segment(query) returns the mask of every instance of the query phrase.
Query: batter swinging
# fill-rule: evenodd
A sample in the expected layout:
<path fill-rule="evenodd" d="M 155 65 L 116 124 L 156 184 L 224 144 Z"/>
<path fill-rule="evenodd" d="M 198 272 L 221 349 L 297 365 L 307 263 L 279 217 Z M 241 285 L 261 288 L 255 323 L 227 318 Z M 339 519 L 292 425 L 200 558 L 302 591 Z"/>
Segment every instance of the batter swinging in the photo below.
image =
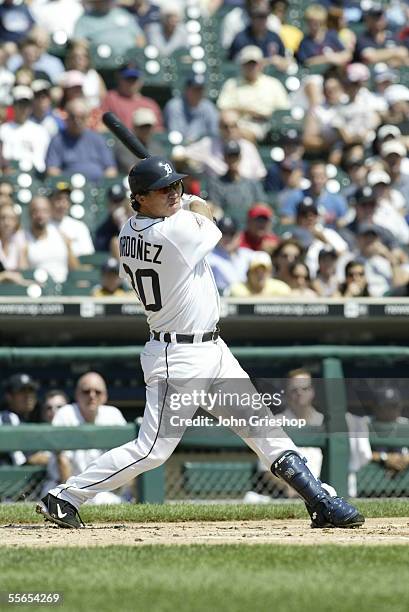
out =
<path fill-rule="evenodd" d="M 144 307 L 151 333 L 140 358 L 146 385 L 146 403 L 143 420 L 137 439 L 104 454 L 88 466 L 85 471 L 53 489 L 38 503 L 36 511 L 62 527 L 78 528 L 84 526 L 77 511 L 79 507 L 98 493 L 117 489 L 139 474 L 162 464 L 173 452 L 183 433 L 183 427 L 164 435 L 164 425 L 168 424 L 170 394 L 178 380 L 183 385 L 210 389 L 217 380 L 217 389 L 231 388 L 234 380 L 241 382 L 247 390 L 257 393 L 250 380 L 219 335 L 217 326 L 219 318 L 219 295 L 206 256 L 220 240 L 221 232 L 213 222 L 210 210 L 203 200 L 183 194 L 183 174 L 178 174 L 170 162 L 159 157 L 151 157 L 134 166 L 129 175 L 132 205 L 137 214 L 126 222 L 119 236 L 121 276 L 129 280 Z M 344 499 L 331 496 L 313 476 L 291 440 L 281 429 L 264 428 L 253 435 L 237 431 L 268 469 L 291 485 L 304 500 L 312 521 L 312 527 L 356 527 L 364 524 L 364 517 Z M 181 416 L 191 419 L 199 406 L 192 404 L 180 407 Z M 247 413 L 243 406 L 235 406 L 234 415 Z M 269 414 L 267 407 L 260 414 Z"/>

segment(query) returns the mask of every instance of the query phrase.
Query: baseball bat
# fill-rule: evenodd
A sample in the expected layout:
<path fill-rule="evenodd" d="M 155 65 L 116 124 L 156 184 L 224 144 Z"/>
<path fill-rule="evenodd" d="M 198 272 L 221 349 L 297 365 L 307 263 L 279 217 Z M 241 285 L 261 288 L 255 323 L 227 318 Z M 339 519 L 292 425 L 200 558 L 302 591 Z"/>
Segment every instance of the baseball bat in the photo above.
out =
<path fill-rule="evenodd" d="M 114 113 L 109 111 L 104 113 L 102 117 L 103 122 L 108 128 L 124 145 L 130 151 L 139 159 L 144 159 L 152 156 L 142 143 L 120 120 Z"/>

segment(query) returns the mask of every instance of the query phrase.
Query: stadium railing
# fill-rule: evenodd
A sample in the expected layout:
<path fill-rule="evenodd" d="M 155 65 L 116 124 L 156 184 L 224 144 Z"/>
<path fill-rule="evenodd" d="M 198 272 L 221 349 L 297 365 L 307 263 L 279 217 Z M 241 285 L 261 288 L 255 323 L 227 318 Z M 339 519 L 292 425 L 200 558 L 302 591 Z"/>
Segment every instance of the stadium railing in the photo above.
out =
<path fill-rule="evenodd" d="M 236 347 L 232 349 L 236 357 L 256 361 L 269 359 L 298 360 L 313 358 L 322 360 L 323 386 L 326 406 L 330 406 L 324 428 L 287 430 L 297 445 L 322 448 L 324 457 L 323 479 L 330 482 L 342 496 L 347 494 L 349 442 L 345 419 L 348 403 L 343 370 L 343 361 L 363 357 L 382 362 L 409 356 L 409 347 L 323 346 L 300 346 L 296 347 Z M 96 428 L 89 426 L 67 430 L 46 425 L 22 425 L 18 427 L 4 426 L 0 428 L 0 452 L 9 452 L 15 450 L 59 450 L 73 448 L 110 448 L 134 438 L 137 434 L 137 425 L 131 424 L 123 428 Z M 55 365 L 73 360 L 85 363 L 93 359 L 102 361 L 129 359 L 135 360 L 144 348 L 140 346 L 119 347 L 67 347 L 45 348 L 14 347 L 0 348 L 0 361 L 9 365 L 51 362 Z M 191 428 L 186 431 L 178 450 L 190 452 L 194 449 L 207 452 L 215 451 L 241 451 L 247 447 L 243 441 L 227 429 L 221 428 L 213 429 L 211 436 L 207 428 Z M 165 500 L 165 468 L 162 466 L 138 477 L 138 500 L 145 502 L 161 502 Z M 395 490 L 392 483 L 385 487 L 385 472 L 371 463 L 366 469 L 359 493 L 374 495 L 387 489 L 390 495 Z M 396 435 L 372 435 L 371 440 L 388 449 L 407 446 L 407 428 Z M 200 476 L 206 466 L 200 462 L 186 461 L 183 467 L 186 487 L 192 491 L 201 487 L 193 484 L 194 478 Z M 24 472 L 25 466 L 13 468 L 7 467 L 0 474 L 0 484 L 14 472 L 15 478 L 29 479 L 32 474 Z M 409 489 L 405 474 L 403 478 L 393 481 L 398 485 L 399 491 Z M 232 463 L 227 452 L 225 456 L 219 457 L 218 464 Z M 376 473 L 376 486 L 374 486 L 374 469 Z"/>

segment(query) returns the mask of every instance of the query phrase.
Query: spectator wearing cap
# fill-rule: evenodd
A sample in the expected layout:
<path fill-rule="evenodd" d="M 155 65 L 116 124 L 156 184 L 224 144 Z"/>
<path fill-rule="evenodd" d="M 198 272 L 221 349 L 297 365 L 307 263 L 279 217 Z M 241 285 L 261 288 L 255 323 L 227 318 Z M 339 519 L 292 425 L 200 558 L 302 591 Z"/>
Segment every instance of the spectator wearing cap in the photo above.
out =
<path fill-rule="evenodd" d="M 369 10 L 366 11 L 364 17 L 366 28 L 362 34 L 358 36 L 355 51 L 355 60 L 363 62 L 367 64 L 374 64 L 378 62 L 384 62 L 393 67 L 397 67 L 408 64 L 409 56 L 408 49 L 397 41 L 395 37 L 387 28 L 387 23 L 382 5 L 377 3 L 373 3 Z"/>
<path fill-rule="evenodd" d="M 41 79 L 32 81 L 31 87 L 33 94 L 31 120 L 35 123 L 44 127 L 51 138 L 64 126 L 64 122 L 52 108 L 51 93 L 51 82 Z"/>
<path fill-rule="evenodd" d="M 409 88 L 401 84 L 394 84 L 387 88 L 384 93 L 384 97 L 387 104 L 387 111 L 385 114 L 385 120 L 395 125 L 406 124 L 409 118 Z"/>
<path fill-rule="evenodd" d="M 368 145 L 375 139 L 375 132 L 381 121 L 381 113 L 383 110 L 383 105 L 379 105 L 378 99 L 365 85 L 370 77 L 370 72 L 367 66 L 361 63 L 352 63 L 347 66 L 345 70 L 345 86 L 349 99 L 348 103 L 341 106 L 339 113 L 344 123 L 338 126 L 338 132 L 344 144 L 359 143 Z"/>
<path fill-rule="evenodd" d="M 87 0 L 86 7 L 86 12 L 80 16 L 74 27 L 74 39 L 87 39 L 93 46 L 104 45 L 108 45 L 114 54 L 119 56 L 124 55 L 130 50 L 136 47 L 143 47 L 145 43 L 145 38 L 143 32 L 139 26 L 129 13 L 122 8 L 117 6 L 113 0 Z"/>
<path fill-rule="evenodd" d="M 405 214 L 408 215 L 409 208 L 408 204 L 409 200 L 409 174 L 404 172 L 404 163 L 407 159 L 407 150 L 405 145 L 399 140 L 395 139 L 383 143 L 381 147 L 381 159 L 384 165 L 384 168 L 389 175 L 391 180 L 390 186 L 399 192 L 403 196 L 405 203 Z"/>
<path fill-rule="evenodd" d="M 265 251 L 271 254 L 278 243 L 278 237 L 272 232 L 273 212 L 270 207 L 265 204 L 257 203 L 252 206 L 248 212 L 247 217 L 247 223 L 245 229 L 241 232 L 240 246 L 252 249 L 254 251 Z"/>
<path fill-rule="evenodd" d="M 289 64 L 284 45 L 279 35 L 268 29 L 267 22 L 270 10 L 267 0 L 263 0 L 250 9 L 249 16 L 250 21 L 248 26 L 236 35 L 230 47 L 228 55 L 231 60 L 240 59 L 240 53 L 245 47 L 254 46 L 260 50 L 263 57 L 267 59 L 269 63 L 279 70 L 286 70 Z"/>
<path fill-rule="evenodd" d="M 373 217 L 373 221 L 380 226 L 391 232 L 398 244 L 402 246 L 409 244 L 409 228 L 407 223 L 403 217 L 406 205 L 401 193 L 392 187 L 390 176 L 382 170 L 373 169 L 368 175 L 368 185 L 373 189 L 376 202 L 376 206 Z"/>
<path fill-rule="evenodd" d="M 291 238 L 286 238 L 277 245 L 272 254 L 272 258 L 274 269 L 274 277 L 282 281 L 288 285 L 290 281 L 290 275 L 289 268 L 296 260 L 302 260 L 304 253 L 301 244 L 297 241 Z"/>
<path fill-rule="evenodd" d="M 54 282 L 59 283 L 65 282 L 70 270 L 78 268 L 79 264 L 77 259 L 73 253 L 70 240 L 58 230 L 52 222 L 51 211 L 51 205 L 49 199 L 44 196 L 35 196 L 31 201 L 29 205 L 29 217 L 30 221 L 29 228 L 25 233 L 26 243 L 26 251 L 25 255 L 29 269 L 44 269 Z"/>
<path fill-rule="evenodd" d="M 64 181 L 58 181 L 55 185 L 50 197 L 52 217 L 52 224 L 64 235 L 70 240 L 72 251 L 75 256 L 78 257 L 91 254 L 95 251 L 90 232 L 86 224 L 82 221 L 71 217 L 69 213 L 71 205 L 71 201 L 70 197 L 72 189 L 69 183 Z"/>
<path fill-rule="evenodd" d="M 240 161 L 241 151 L 239 142 L 232 140 L 225 143 L 224 148 L 224 157 L 227 167 L 227 171 L 225 175 L 221 177 L 209 177 L 207 184 L 208 199 L 222 208 L 225 215 L 232 217 L 240 227 L 244 226 L 248 210 L 249 210 L 255 201 L 264 202 L 266 198 L 261 182 L 256 180 L 244 178 L 240 175 Z"/>
<path fill-rule="evenodd" d="M 146 27 L 145 31 L 148 43 L 156 47 L 160 55 L 164 57 L 168 57 L 179 50 L 188 48 L 188 33 L 182 19 L 182 11 L 179 3 L 170 1 L 166 3 L 161 7 L 160 16 L 160 21 L 152 23 Z"/>
<path fill-rule="evenodd" d="M 153 23 L 158 23 L 160 20 L 160 6 L 150 0 L 121 0 L 120 5 L 128 11 L 135 19 L 142 30 L 145 31 L 147 26 Z"/>
<path fill-rule="evenodd" d="M 97 228 L 95 232 L 94 244 L 97 251 L 104 251 L 109 252 L 111 249 L 111 245 L 116 239 L 122 226 L 126 219 L 133 215 L 134 211 L 130 208 L 130 204 L 125 187 L 121 183 L 117 183 L 110 186 L 106 193 L 106 197 L 108 213 L 105 218 Z"/>
<path fill-rule="evenodd" d="M 388 124 L 384 124 L 378 128 L 375 140 L 373 144 L 373 151 L 375 155 L 379 156 L 381 148 L 384 142 L 391 140 L 402 140 L 402 133 L 400 129 L 397 125 Z"/>
<path fill-rule="evenodd" d="M 246 282 L 233 283 L 227 291 L 227 295 L 231 297 L 235 297 L 257 299 L 264 299 L 272 297 L 285 297 L 290 295 L 291 291 L 290 287 L 281 281 L 276 279 L 272 278 L 272 265 L 270 256 L 266 253 L 261 251 L 254 254 L 250 262 L 247 272 L 247 278 Z"/>
<path fill-rule="evenodd" d="M 306 253 L 305 260 L 309 269 L 312 278 L 315 278 L 318 268 L 318 254 L 324 248 L 332 248 L 339 255 L 347 251 L 348 245 L 338 232 L 333 229 L 321 225 L 319 213 L 317 206 L 311 198 L 307 196 L 296 206 L 296 225 L 292 231 L 292 236 L 300 242 L 306 249 Z"/>
<path fill-rule="evenodd" d="M 5 388 L 5 405 L 8 410 L 14 413 L 18 416 L 20 422 L 39 422 L 38 399 L 37 393 L 39 389 L 39 385 L 28 373 L 15 373 L 6 381 Z"/>
<path fill-rule="evenodd" d="M 306 197 L 319 209 L 322 215 L 322 219 L 325 226 L 334 227 L 342 222 L 343 217 L 347 214 L 347 204 L 345 199 L 342 195 L 328 191 L 327 186 L 328 179 L 326 165 L 323 161 L 316 161 L 310 165 L 308 176 L 310 183 L 310 188 L 301 191 L 297 190 L 288 195 L 283 204 L 280 210 L 281 219 L 282 223 L 294 223 L 296 216 L 297 207 Z"/>
<path fill-rule="evenodd" d="M 307 300 L 314 299 L 317 297 L 317 293 L 311 288 L 311 281 L 310 272 L 307 264 L 302 261 L 296 261 L 289 266 L 289 286 L 291 289 L 291 295 L 294 297 L 303 298 Z"/>
<path fill-rule="evenodd" d="M 65 58 L 65 66 L 67 71 L 77 71 L 83 74 L 82 90 L 83 94 L 86 99 L 90 109 L 96 108 L 100 106 L 102 100 L 106 94 L 106 86 L 100 74 L 93 68 L 89 43 L 85 40 L 70 40 L 67 45 L 67 52 Z"/>
<path fill-rule="evenodd" d="M 101 267 L 101 277 L 100 284 L 92 290 L 92 297 L 116 297 L 121 298 L 126 297 L 127 294 L 122 287 L 122 280 L 119 275 L 119 262 L 115 257 L 110 257 Z"/>
<path fill-rule="evenodd" d="M 241 153 L 239 170 L 241 175 L 245 178 L 256 179 L 261 179 L 265 177 L 266 171 L 258 150 L 256 146 L 249 140 L 243 137 L 238 126 L 238 121 L 240 116 L 238 112 L 231 110 L 220 111 L 219 120 L 219 135 L 212 137 L 205 137 L 196 142 L 184 147 L 184 153 L 189 160 L 196 163 L 200 170 L 205 174 L 209 176 L 223 176 L 227 170 L 227 165 L 224 159 L 224 144 L 231 140 L 235 140 L 239 142 Z"/>
<path fill-rule="evenodd" d="M 340 285 L 339 289 L 341 297 L 347 297 L 351 298 L 360 297 L 368 297 L 370 296 L 364 263 L 359 259 L 355 260 L 352 260 L 347 263 L 345 267 L 345 280 Z"/>
<path fill-rule="evenodd" d="M 302 160 L 293 159 L 289 158 L 285 159 L 279 164 L 280 170 L 280 177 L 283 185 L 280 191 L 277 195 L 277 203 L 280 208 L 290 195 L 296 191 L 302 190 L 303 183 L 306 181 L 305 176 L 305 166 Z"/>
<path fill-rule="evenodd" d="M 116 89 L 109 90 L 102 102 L 101 109 L 101 114 L 109 111 L 114 112 L 123 123 L 130 129 L 132 129 L 133 116 L 136 110 L 143 108 L 149 108 L 154 112 L 157 120 L 157 129 L 163 129 L 163 124 L 162 113 L 157 103 L 151 98 L 141 95 L 140 91 L 143 85 L 142 73 L 140 69 L 133 65 L 127 65 L 120 69 L 117 76 L 118 80 Z"/>
<path fill-rule="evenodd" d="M 135 111 L 133 115 L 133 126 L 132 130 L 137 137 L 152 155 L 159 155 L 163 156 L 165 152 L 163 145 L 158 141 L 154 139 L 154 136 L 157 124 L 157 119 L 155 114 L 152 109 L 143 107 Z M 140 161 L 119 141 L 115 138 L 114 155 L 117 163 L 118 169 L 121 174 L 128 174 L 131 167 Z"/>
<path fill-rule="evenodd" d="M 252 140 L 263 140 L 270 127 L 270 120 L 274 111 L 289 108 L 289 100 L 285 89 L 277 78 L 263 74 L 262 52 L 256 45 L 243 47 L 238 56 L 238 61 L 240 65 L 241 75 L 227 80 L 221 90 L 217 103 L 220 110 L 234 110 L 239 113 L 239 127 L 243 134 Z"/>
<path fill-rule="evenodd" d="M 378 180 L 387 181 L 387 174 L 380 171 L 374 170 L 369 173 L 367 179 L 371 174 L 371 180 L 372 186 L 367 183 L 361 188 L 358 188 L 351 199 L 351 203 L 352 207 L 350 213 L 353 219 L 342 229 L 341 234 L 349 244 L 351 249 L 356 248 L 356 237 L 362 225 L 376 225 L 377 230 L 382 242 L 392 249 L 396 248 L 400 245 L 398 241 L 391 231 L 375 220 L 375 215 L 379 207 L 377 193 L 373 186 Z M 399 225 L 403 225 L 401 217 Z"/>
<path fill-rule="evenodd" d="M 12 89 L 14 120 L 8 121 L 4 123 L 0 126 L 0 141 L 2 145 L 2 154 L 6 160 L 26 163 L 28 167 L 33 167 L 39 172 L 44 172 L 45 168 L 45 159 L 47 150 L 50 140 L 49 134 L 44 127 L 35 123 L 30 117 L 32 110 L 33 92 L 31 88 L 26 86 L 17 86 Z"/>
<path fill-rule="evenodd" d="M 92 182 L 99 182 L 105 177 L 115 177 L 117 173 L 116 165 L 111 152 L 102 136 L 86 128 L 89 112 L 85 99 L 78 98 L 71 101 L 67 104 L 67 118 L 65 130 L 55 135 L 51 141 L 47 153 L 46 161 L 47 175 L 56 176 L 63 174 L 70 176 L 75 173 L 80 173 L 88 180 Z"/>
<path fill-rule="evenodd" d="M 322 248 L 318 255 L 318 268 L 316 278 L 311 283 L 311 287 L 319 297 L 325 297 L 332 298 L 341 296 L 338 287 L 337 264 L 338 256 L 335 250 L 331 248 Z"/>
<path fill-rule="evenodd" d="M 264 187 L 267 192 L 281 192 L 291 186 L 291 188 L 298 187 L 297 171 L 301 168 L 303 175 L 305 170 L 305 164 L 302 159 L 304 152 L 304 147 L 302 141 L 301 135 L 296 129 L 289 129 L 286 134 L 282 136 L 277 144 L 283 150 L 283 159 L 279 161 L 275 161 L 268 167 L 267 174 L 264 181 Z"/>
<path fill-rule="evenodd" d="M 205 95 L 205 79 L 203 75 L 196 74 L 192 73 L 187 79 L 183 95 L 174 97 L 167 102 L 164 109 L 165 126 L 169 132 L 176 131 L 182 134 L 184 142 L 187 144 L 198 140 L 206 136 L 213 137 L 218 134 L 218 112 L 216 106 Z"/>
<path fill-rule="evenodd" d="M 66 121 L 67 117 L 67 112 L 66 108 L 68 103 L 76 99 L 85 99 L 83 89 L 85 78 L 84 74 L 77 70 L 66 70 L 61 76 L 59 80 L 59 84 L 62 94 L 58 102 L 57 112 L 63 121 Z M 87 104 L 87 108 L 89 108 L 88 103 Z M 88 124 L 87 127 L 91 127 Z"/>
<path fill-rule="evenodd" d="M 357 60 L 370 64 L 375 64 L 378 62 L 386 62 L 389 66 L 394 67 L 405 66 L 408 62 L 409 56 L 407 48 L 403 45 L 399 44 L 395 37 L 387 28 L 387 23 L 384 10 L 381 4 L 374 3 L 369 10 L 365 12 L 365 21 L 366 29 L 358 38 L 355 50 L 355 56 Z"/>
<path fill-rule="evenodd" d="M 230 285 L 239 282 L 245 282 L 248 268 L 251 260 L 254 255 L 254 251 L 248 248 L 240 246 L 240 230 L 236 222 L 230 217 L 225 216 L 218 221 L 217 225 L 222 233 L 222 237 L 217 245 L 212 252 L 208 255 L 207 260 L 212 270 L 218 290 L 222 295 Z"/>
<path fill-rule="evenodd" d="M 327 19 L 328 15 L 326 10 L 321 4 L 311 4 L 305 10 L 304 17 L 306 24 L 307 32 L 302 39 L 296 54 L 298 62 L 307 66 L 311 66 L 323 64 L 329 64 L 335 66 L 341 66 L 347 64 L 351 59 L 352 55 L 350 51 L 344 47 L 339 38 L 336 31 L 327 29 Z"/>

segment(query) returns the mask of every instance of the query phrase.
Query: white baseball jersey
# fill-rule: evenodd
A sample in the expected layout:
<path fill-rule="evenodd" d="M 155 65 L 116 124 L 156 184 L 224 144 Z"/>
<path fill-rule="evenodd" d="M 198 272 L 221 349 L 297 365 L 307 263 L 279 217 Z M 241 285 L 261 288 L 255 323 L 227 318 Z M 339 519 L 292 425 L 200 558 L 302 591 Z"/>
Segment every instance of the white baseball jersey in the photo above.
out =
<path fill-rule="evenodd" d="M 210 267 L 205 258 L 221 239 L 221 233 L 215 224 L 202 215 L 181 209 L 172 216 L 157 219 L 136 215 L 130 218 L 121 230 L 119 237 L 120 261 L 120 276 L 130 282 L 144 307 L 150 329 L 160 332 L 171 332 L 191 334 L 214 330 L 219 320 L 219 295 Z"/>

